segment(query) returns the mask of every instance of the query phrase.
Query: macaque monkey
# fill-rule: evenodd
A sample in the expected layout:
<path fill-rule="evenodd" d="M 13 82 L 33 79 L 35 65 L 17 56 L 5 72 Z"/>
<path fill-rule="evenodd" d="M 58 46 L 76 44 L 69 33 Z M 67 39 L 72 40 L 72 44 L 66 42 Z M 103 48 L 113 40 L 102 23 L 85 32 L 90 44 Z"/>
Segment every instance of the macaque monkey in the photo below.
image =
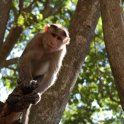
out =
<path fill-rule="evenodd" d="M 37 81 L 39 84 L 38 88 L 35 90 L 41 94 L 47 90 L 55 81 L 56 80 L 58 71 L 59 71 L 62 64 L 62 61 L 66 53 L 66 45 L 69 44 L 70 38 L 69 39 L 69 34 L 66 28 L 59 24 L 53 24 L 49 26 L 46 26 L 45 31 L 38 33 L 29 43 L 20 58 L 19 65 L 19 82 L 24 84 L 25 88 L 27 87 L 27 89 L 29 88 L 31 83 Z"/>
<path fill-rule="evenodd" d="M 53 24 L 51 25 L 46 27 L 44 31 L 37 34 L 36 35 L 29 43 L 20 58 L 19 65 L 20 66 L 19 73 L 19 82 L 24 84 L 24 91 L 25 93 L 30 92 L 30 87 L 31 83 L 35 83 L 38 82 L 38 87 L 34 90 L 36 90 L 36 92 L 40 94 L 40 96 L 54 83 L 57 77 L 57 75 L 61 67 L 62 63 L 62 61 L 66 53 L 66 45 L 69 44 L 70 40 L 69 34 L 66 28 L 59 24 Z"/>

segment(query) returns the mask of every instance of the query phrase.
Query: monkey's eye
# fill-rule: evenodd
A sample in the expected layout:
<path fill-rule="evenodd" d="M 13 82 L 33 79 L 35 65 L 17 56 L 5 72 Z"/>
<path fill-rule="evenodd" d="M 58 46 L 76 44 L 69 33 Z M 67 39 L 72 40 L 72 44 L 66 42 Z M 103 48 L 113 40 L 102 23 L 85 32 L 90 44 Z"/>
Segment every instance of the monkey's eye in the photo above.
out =
<path fill-rule="evenodd" d="M 55 33 L 51 33 L 52 36 L 57 38 L 57 40 L 61 40 L 62 42 L 62 38 L 56 34 Z"/>
<path fill-rule="evenodd" d="M 62 38 L 58 36 L 57 39 L 58 40 L 62 40 Z"/>
<path fill-rule="evenodd" d="M 56 34 L 55 33 L 51 33 L 52 36 L 55 37 L 56 37 Z"/>

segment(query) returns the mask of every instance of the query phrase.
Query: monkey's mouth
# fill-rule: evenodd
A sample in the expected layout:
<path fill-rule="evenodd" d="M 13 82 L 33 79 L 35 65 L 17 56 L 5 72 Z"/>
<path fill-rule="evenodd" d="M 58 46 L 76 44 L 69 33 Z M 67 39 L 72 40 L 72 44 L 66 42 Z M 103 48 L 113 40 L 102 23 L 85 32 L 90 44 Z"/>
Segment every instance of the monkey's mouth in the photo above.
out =
<path fill-rule="evenodd" d="M 55 49 L 55 46 L 51 45 L 52 44 L 47 44 L 48 48 L 53 49 Z"/>
<path fill-rule="evenodd" d="M 48 45 L 47 44 L 48 48 L 53 48 L 53 46 L 49 44 Z"/>

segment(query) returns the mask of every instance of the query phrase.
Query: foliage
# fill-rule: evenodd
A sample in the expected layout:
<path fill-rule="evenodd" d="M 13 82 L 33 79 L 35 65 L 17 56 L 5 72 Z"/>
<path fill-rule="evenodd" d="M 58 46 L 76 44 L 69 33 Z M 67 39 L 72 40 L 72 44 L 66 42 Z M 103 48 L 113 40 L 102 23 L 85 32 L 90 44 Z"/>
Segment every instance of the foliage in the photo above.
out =
<path fill-rule="evenodd" d="M 84 64 L 83 64 L 81 69 L 80 74 L 75 87 L 72 93 L 61 122 L 63 124 L 88 124 L 92 123 L 107 124 L 111 123 L 115 124 L 119 124 L 124 121 L 124 117 L 120 106 L 118 96 L 113 78 L 107 57 L 105 47 L 103 40 L 102 27 L 101 20 L 100 18 L 98 25 L 96 29 L 94 38 L 91 45 Z M 77 0 L 65 0 L 67 1 L 59 0 L 61 1 L 53 0 L 50 1 L 50 9 L 55 10 L 53 11 L 47 12 L 48 8 L 45 8 L 46 3 L 45 0 L 41 1 L 37 0 L 24 0 L 24 9 L 19 15 L 19 4 L 17 0 L 13 0 L 10 13 L 10 17 L 8 22 L 5 36 L 7 36 L 13 25 L 23 26 L 23 32 L 20 36 L 15 46 L 8 57 L 8 59 L 20 56 L 24 48 L 29 41 L 33 36 L 37 32 L 41 31 L 46 24 L 56 23 L 60 23 L 68 27 L 69 27 L 70 21 L 73 15 L 76 6 Z M 17 80 L 18 74 L 17 69 L 17 64 L 14 64 L 0 70 L 0 76 L 1 78 L 0 83 L 4 83 L 4 84 L 8 89 L 12 89 L 15 85 Z M 57 12 L 56 8 L 61 10 Z M 16 36 L 16 31 L 15 34 Z"/>

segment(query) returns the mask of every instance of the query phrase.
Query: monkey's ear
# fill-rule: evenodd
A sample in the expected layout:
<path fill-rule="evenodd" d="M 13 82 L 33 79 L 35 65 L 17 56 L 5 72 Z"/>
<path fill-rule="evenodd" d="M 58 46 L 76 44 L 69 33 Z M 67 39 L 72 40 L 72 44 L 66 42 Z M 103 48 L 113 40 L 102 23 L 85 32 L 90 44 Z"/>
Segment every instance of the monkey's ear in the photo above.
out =
<path fill-rule="evenodd" d="M 69 43 L 70 45 L 70 39 L 71 38 L 67 37 L 64 39 L 64 43 L 68 45 Z"/>
<path fill-rule="evenodd" d="M 48 25 L 46 25 L 44 29 L 44 32 L 48 32 L 48 30 L 50 26 Z"/>

